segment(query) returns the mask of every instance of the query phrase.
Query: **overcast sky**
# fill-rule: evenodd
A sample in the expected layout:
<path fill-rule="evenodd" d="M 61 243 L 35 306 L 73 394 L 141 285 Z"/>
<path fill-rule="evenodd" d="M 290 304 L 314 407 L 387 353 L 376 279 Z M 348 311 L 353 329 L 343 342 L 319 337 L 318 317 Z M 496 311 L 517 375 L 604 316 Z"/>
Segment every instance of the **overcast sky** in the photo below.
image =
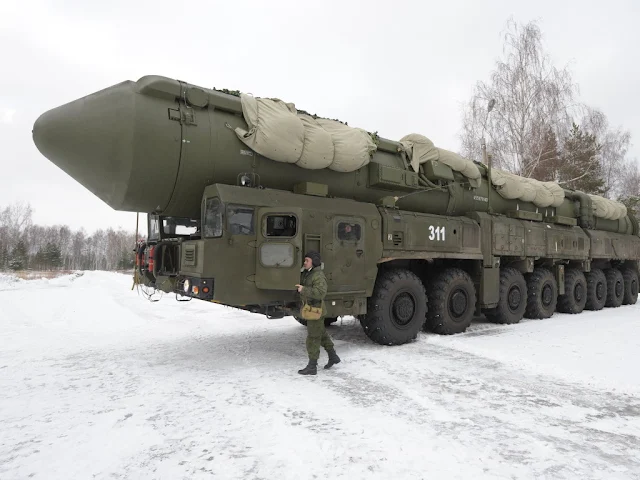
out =
<path fill-rule="evenodd" d="M 40 224 L 64 224 L 89 231 L 110 226 L 135 229 L 135 213 L 117 213 L 43 157 L 32 143 L 31 131 L 34 121 L 44 111 L 124 80 L 135 80 L 147 74 L 163 75 L 206 87 L 228 88 L 294 102 L 297 107 L 358 126 L 395 140 L 413 131 L 427 136 L 443 149 L 458 150 L 462 105 L 470 98 L 475 82 L 487 79 L 502 51 L 504 30 L 509 16 L 521 24 L 537 18 L 544 35 L 545 47 L 557 66 L 569 64 L 582 101 L 605 112 L 612 126 L 622 126 L 632 132 L 631 158 L 640 158 L 640 1 L 603 0 L 517 2 L 506 0 L 428 2 L 424 1 L 301 1 L 192 1 L 185 2 L 118 0 L 95 2 L 83 0 L 0 0 L 0 146 L 0 207 L 19 201 L 29 201 L 35 210 L 34 221 Z"/>

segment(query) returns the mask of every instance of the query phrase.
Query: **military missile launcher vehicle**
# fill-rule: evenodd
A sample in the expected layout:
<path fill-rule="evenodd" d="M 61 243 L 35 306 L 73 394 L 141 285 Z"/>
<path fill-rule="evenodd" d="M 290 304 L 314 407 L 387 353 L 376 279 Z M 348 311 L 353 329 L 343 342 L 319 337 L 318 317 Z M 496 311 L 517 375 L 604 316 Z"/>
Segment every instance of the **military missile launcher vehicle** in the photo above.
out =
<path fill-rule="evenodd" d="M 523 318 L 549 318 L 556 311 L 571 313 L 637 303 L 640 225 L 621 203 L 561 187 L 555 183 L 526 179 L 473 162 L 436 146 L 427 138 L 413 133 L 395 142 L 345 124 L 306 113 L 283 101 L 206 88 L 159 76 L 145 76 L 136 82 L 126 81 L 44 113 L 33 126 L 33 140 L 42 154 L 114 209 L 148 213 L 148 239 L 137 248 L 137 267 L 145 286 L 276 317 L 298 313 L 296 288 L 305 251 L 320 251 L 329 290 L 326 298 L 329 320 L 349 314 L 358 317 L 368 337 L 380 344 L 403 344 L 415 338 L 421 329 L 448 335 L 466 331 L 474 315 L 481 312 L 497 323 L 517 323 Z"/>

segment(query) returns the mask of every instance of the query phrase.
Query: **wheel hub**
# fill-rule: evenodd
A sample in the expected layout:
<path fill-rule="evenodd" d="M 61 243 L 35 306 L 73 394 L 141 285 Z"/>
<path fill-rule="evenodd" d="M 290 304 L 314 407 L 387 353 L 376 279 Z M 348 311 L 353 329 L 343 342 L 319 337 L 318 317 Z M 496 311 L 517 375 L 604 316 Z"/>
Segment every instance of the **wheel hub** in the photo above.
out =
<path fill-rule="evenodd" d="M 405 292 L 398 295 L 394 300 L 392 310 L 394 320 L 399 325 L 403 326 L 408 324 L 413 318 L 415 311 L 415 303 L 411 295 Z"/>
<path fill-rule="evenodd" d="M 603 282 L 599 282 L 596 286 L 596 297 L 599 299 L 597 300 L 602 300 L 604 297 L 605 287 Z"/>
<path fill-rule="evenodd" d="M 459 289 L 454 291 L 450 297 L 449 306 L 450 311 L 453 316 L 457 318 L 461 317 L 467 310 L 468 302 L 467 293 Z"/>
<path fill-rule="evenodd" d="M 583 284 L 579 283 L 575 286 L 574 293 L 574 298 L 576 302 L 580 303 L 584 297 L 584 289 Z"/>
<path fill-rule="evenodd" d="M 512 286 L 509 291 L 507 299 L 508 299 L 508 305 L 510 310 L 513 311 L 517 310 L 521 303 L 522 299 L 522 294 L 518 286 Z"/>
<path fill-rule="evenodd" d="M 547 307 L 551 305 L 553 294 L 551 286 L 549 284 L 545 284 L 543 287 L 542 292 L 542 302 L 545 307 Z"/>
<path fill-rule="evenodd" d="M 619 297 L 623 295 L 623 283 L 619 281 L 617 281 L 615 285 L 615 293 L 617 297 Z"/>

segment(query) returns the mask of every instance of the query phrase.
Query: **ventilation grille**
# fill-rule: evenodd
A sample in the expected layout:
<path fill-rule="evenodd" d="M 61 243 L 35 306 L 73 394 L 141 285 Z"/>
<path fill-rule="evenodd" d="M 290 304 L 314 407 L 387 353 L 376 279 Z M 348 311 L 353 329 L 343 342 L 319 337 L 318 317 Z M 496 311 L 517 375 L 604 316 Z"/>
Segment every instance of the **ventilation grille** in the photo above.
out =
<path fill-rule="evenodd" d="M 400 246 L 403 242 L 403 232 L 394 232 L 393 235 L 393 242 L 394 246 Z"/>
<path fill-rule="evenodd" d="M 194 245 L 188 245 L 184 247 L 184 265 L 187 266 L 195 266 L 196 264 L 196 249 Z"/>

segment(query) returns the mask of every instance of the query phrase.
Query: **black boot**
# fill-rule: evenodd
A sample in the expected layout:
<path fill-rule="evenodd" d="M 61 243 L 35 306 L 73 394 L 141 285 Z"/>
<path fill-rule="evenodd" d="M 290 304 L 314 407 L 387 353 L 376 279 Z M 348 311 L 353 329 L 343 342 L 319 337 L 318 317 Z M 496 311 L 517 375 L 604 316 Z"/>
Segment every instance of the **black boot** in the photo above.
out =
<path fill-rule="evenodd" d="M 310 359 L 308 364 L 305 368 L 298 371 L 299 374 L 306 375 L 316 375 L 317 373 L 317 360 L 312 360 Z"/>
<path fill-rule="evenodd" d="M 335 351 L 336 350 L 330 349 L 332 350 L 327 350 L 327 353 L 329 357 L 328 362 L 324 367 L 324 369 L 328 369 L 332 367 L 335 364 L 340 363 L 340 359 Z"/>

